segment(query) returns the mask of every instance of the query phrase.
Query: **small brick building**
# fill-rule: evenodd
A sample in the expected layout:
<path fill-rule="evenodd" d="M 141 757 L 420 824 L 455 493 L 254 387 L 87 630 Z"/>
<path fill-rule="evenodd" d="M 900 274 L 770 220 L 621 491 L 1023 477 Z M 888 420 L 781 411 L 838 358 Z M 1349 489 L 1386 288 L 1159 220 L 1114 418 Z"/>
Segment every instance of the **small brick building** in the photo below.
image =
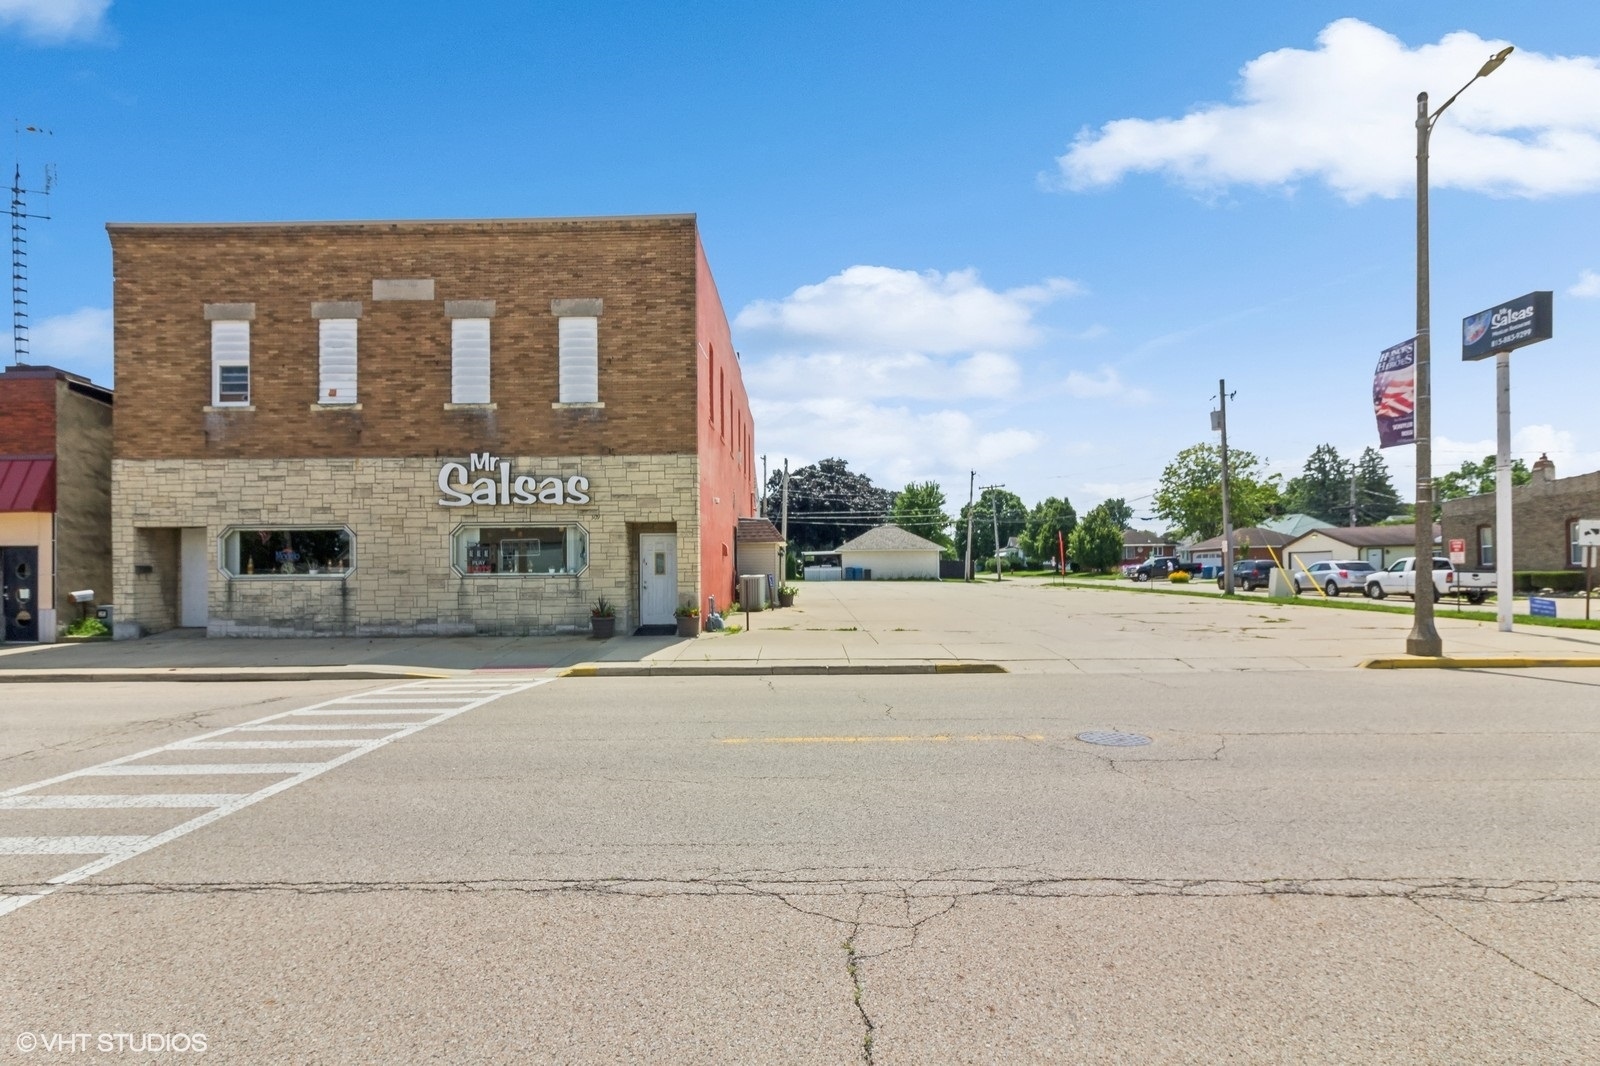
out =
<path fill-rule="evenodd" d="M 112 392 L 82 377 L 50 366 L 12 365 L 0 373 L 0 573 L 3 579 L 5 641 L 54 641 L 57 627 L 73 622 L 81 612 L 111 600 L 111 498 Z M 90 590 L 94 597 L 80 608 L 70 595 Z"/>
<path fill-rule="evenodd" d="M 1553 462 L 1543 455 L 1532 466 L 1530 484 L 1512 488 L 1514 571 L 1582 570 L 1584 557 L 1577 543 L 1577 528 L 1581 520 L 1600 520 L 1600 471 L 1558 480 Z M 1496 494 L 1492 492 L 1444 502 L 1441 507 L 1443 538 L 1465 540 L 1468 566 L 1475 569 L 1495 569 Z"/>
<path fill-rule="evenodd" d="M 254 224 L 112 224 L 118 400 L 114 464 L 114 559 L 120 637 L 190 625 L 214 635 L 386 634 L 525 634 L 587 627 L 591 606 L 602 597 L 615 604 L 620 628 L 673 624 L 676 607 L 732 598 L 736 521 L 755 510 L 754 429 L 729 329 L 692 215 L 603 218 Z"/>

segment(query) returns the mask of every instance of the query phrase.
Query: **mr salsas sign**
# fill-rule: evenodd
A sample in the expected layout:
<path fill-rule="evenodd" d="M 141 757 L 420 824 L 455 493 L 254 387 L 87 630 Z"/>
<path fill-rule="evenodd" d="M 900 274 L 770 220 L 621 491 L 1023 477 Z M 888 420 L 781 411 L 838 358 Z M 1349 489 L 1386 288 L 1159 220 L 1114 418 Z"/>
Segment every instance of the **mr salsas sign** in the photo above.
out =
<path fill-rule="evenodd" d="M 477 504 L 486 505 L 589 504 L 589 479 L 579 474 L 562 479 L 552 476 L 541 477 L 525 474 L 513 476 L 509 462 L 498 459 L 490 453 L 472 453 L 467 464 L 452 462 L 443 463 L 436 480 L 442 496 L 437 502 L 443 507 L 461 507 Z"/>

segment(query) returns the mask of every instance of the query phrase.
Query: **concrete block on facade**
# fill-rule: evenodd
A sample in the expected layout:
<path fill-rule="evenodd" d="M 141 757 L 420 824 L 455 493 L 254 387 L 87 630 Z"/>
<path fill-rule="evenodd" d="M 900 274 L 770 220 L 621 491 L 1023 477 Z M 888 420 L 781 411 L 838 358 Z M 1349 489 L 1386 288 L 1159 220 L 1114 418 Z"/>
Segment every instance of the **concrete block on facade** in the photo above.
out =
<path fill-rule="evenodd" d="M 112 633 L 114 641 L 138 639 L 144 635 L 143 628 L 138 622 L 125 619 L 118 619 L 113 622 Z"/>
<path fill-rule="evenodd" d="M 430 301 L 434 299 L 434 278 L 424 279 L 373 279 L 373 301 L 415 300 Z"/>
<path fill-rule="evenodd" d="M 255 302 L 233 302 L 231 303 L 204 303 L 203 308 L 205 321 L 252 321 L 256 318 Z"/>
<path fill-rule="evenodd" d="M 496 300 L 446 300 L 444 304 L 446 317 L 451 319 L 462 318 L 494 318 L 496 311 Z"/>
<path fill-rule="evenodd" d="M 603 298 L 580 298 L 578 299 L 555 299 L 550 302 L 551 314 L 559 317 L 600 317 L 603 312 Z"/>
<path fill-rule="evenodd" d="M 312 319 L 358 319 L 362 317 L 363 311 L 363 304 L 359 301 L 327 301 L 312 303 Z"/>

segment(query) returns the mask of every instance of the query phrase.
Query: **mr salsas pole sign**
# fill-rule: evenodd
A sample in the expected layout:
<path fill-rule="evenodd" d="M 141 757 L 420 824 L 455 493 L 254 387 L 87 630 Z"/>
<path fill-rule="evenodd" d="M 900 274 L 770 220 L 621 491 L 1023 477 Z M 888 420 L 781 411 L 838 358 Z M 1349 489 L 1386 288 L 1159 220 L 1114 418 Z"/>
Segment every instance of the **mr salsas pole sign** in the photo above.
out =
<path fill-rule="evenodd" d="M 575 475 L 565 478 L 524 474 L 513 476 L 510 463 L 487 453 L 472 453 L 467 464 L 452 461 L 442 464 L 436 483 L 442 495 L 437 504 L 448 507 L 462 507 L 476 504 L 483 505 L 586 504 L 590 502 L 589 481 L 585 476 Z M 472 477 L 481 472 L 484 476 Z"/>
<path fill-rule="evenodd" d="M 1553 334 L 1552 291 L 1536 291 L 1463 319 L 1463 361 L 1476 361 L 1550 338 Z"/>

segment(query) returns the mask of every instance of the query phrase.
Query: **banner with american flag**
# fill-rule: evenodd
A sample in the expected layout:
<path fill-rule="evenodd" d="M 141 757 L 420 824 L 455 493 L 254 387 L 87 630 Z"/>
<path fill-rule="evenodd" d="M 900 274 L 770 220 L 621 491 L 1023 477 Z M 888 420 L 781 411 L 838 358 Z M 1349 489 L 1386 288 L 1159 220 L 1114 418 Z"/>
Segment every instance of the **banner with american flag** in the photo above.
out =
<path fill-rule="evenodd" d="M 1416 384 L 1415 367 L 1415 338 L 1382 351 L 1373 380 L 1373 398 L 1381 448 L 1414 443 L 1415 437 L 1414 417 Z"/>

